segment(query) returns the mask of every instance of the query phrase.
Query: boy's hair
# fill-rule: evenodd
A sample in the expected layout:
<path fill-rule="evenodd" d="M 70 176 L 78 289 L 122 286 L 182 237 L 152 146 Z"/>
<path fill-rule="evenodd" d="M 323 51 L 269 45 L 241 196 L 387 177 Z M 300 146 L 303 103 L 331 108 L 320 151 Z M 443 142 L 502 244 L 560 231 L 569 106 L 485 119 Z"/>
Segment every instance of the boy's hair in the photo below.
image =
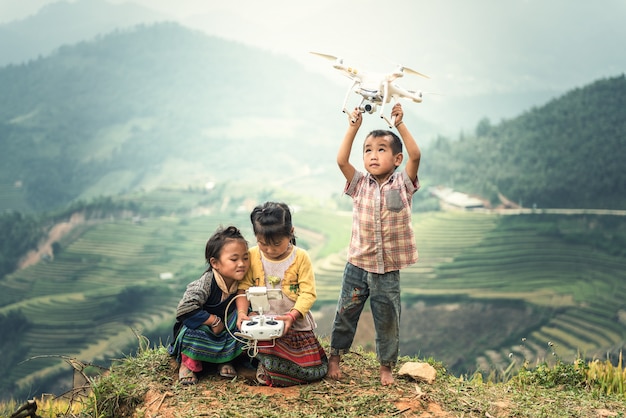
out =
<path fill-rule="evenodd" d="M 391 131 L 385 130 L 374 130 L 368 134 L 366 138 L 370 137 L 370 136 L 375 138 L 387 136 L 391 136 L 391 148 L 394 156 L 403 152 L 403 147 L 402 142 L 396 134 Z"/>
<path fill-rule="evenodd" d="M 228 241 L 235 240 L 242 240 L 246 245 L 248 244 L 239 229 L 234 226 L 229 226 L 225 228 L 223 227 L 218 228 L 214 234 L 209 239 L 206 244 L 205 251 L 205 258 L 208 265 L 208 270 L 211 270 L 211 266 L 210 262 L 211 258 L 219 258 L 224 246 Z"/>
<path fill-rule="evenodd" d="M 291 243 L 295 245 L 295 238 L 292 233 L 293 227 L 291 214 L 288 205 L 284 203 L 272 202 L 267 202 L 262 205 L 255 207 L 251 213 L 250 218 L 252 225 L 254 235 L 263 237 L 265 243 L 273 243 L 285 237 L 290 237 Z"/>

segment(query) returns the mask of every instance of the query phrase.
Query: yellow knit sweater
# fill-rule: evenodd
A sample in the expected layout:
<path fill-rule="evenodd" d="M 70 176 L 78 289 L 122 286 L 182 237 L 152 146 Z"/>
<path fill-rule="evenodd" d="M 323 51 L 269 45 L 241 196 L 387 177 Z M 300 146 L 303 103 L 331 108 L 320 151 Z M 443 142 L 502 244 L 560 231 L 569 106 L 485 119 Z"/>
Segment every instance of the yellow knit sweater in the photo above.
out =
<path fill-rule="evenodd" d="M 282 282 L 282 291 L 284 295 L 295 303 L 294 307 L 303 317 L 307 315 L 316 300 L 316 295 L 315 278 L 312 263 L 310 257 L 306 251 L 295 246 L 296 256 L 292 265 L 286 270 Z M 238 290 L 246 290 L 253 286 L 266 286 L 272 288 L 271 284 L 265 284 L 265 273 L 263 267 L 259 248 L 256 246 L 249 249 L 251 265 L 249 270 L 243 280 L 239 283 Z"/>

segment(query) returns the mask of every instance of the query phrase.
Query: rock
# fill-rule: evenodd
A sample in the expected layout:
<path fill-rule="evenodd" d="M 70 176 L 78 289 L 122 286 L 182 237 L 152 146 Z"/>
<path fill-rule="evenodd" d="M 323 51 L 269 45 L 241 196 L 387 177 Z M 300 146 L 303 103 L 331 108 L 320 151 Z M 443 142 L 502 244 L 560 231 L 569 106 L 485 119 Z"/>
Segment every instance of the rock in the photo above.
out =
<path fill-rule="evenodd" d="M 430 364 L 422 362 L 408 362 L 402 365 L 398 373 L 399 376 L 408 376 L 416 380 L 431 384 L 435 381 L 437 372 L 435 368 L 430 365 Z"/>

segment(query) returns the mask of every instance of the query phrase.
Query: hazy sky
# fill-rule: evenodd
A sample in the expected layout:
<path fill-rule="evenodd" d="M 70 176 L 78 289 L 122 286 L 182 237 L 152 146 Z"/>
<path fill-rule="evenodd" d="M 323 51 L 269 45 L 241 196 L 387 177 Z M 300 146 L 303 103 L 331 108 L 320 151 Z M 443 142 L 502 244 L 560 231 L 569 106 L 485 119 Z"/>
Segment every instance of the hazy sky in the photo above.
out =
<path fill-rule="evenodd" d="M 247 43 L 280 53 L 288 54 L 317 71 L 334 73 L 329 63 L 309 55 L 308 51 L 318 51 L 344 57 L 364 66 L 366 70 L 389 71 L 396 64 L 401 64 L 431 76 L 431 80 L 405 77 L 402 83 L 406 87 L 456 97 L 467 97 L 484 93 L 538 92 L 538 105 L 542 104 L 547 91 L 557 96 L 575 87 L 581 87 L 600 78 L 621 75 L 626 69 L 626 55 L 623 51 L 626 39 L 623 23 L 626 19 L 626 0 L 400 0 L 385 2 L 378 0 L 318 0 L 305 2 L 296 0 L 131 0 L 214 35 Z M 54 0 L 0 0 L 0 22 L 24 18 Z M 437 96 L 430 96 L 430 101 L 445 100 Z M 112 3 L 124 3 L 130 0 L 108 0 Z M 338 101 L 343 100 L 343 91 L 338 91 Z M 337 80 L 345 81 L 337 72 Z"/>

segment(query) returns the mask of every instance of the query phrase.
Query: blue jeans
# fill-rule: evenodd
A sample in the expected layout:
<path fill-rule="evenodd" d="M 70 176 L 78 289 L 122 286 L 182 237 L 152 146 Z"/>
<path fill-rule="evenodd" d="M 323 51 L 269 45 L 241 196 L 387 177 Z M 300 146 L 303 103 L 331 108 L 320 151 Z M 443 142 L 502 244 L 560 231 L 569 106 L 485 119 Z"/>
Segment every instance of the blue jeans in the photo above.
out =
<path fill-rule="evenodd" d="M 399 351 L 399 327 L 401 310 L 400 295 L 400 275 L 398 270 L 382 274 L 370 273 L 347 262 L 344 272 L 341 293 L 339 298 L 331 335 L 330 355 L 342 355 L 349 351 L 355 335 L 358 322 L 366 301 L 369 297 L 376 335 L 376 350 L 377 358 L 381 365 L 392 367 L 396 364 Z"/>

